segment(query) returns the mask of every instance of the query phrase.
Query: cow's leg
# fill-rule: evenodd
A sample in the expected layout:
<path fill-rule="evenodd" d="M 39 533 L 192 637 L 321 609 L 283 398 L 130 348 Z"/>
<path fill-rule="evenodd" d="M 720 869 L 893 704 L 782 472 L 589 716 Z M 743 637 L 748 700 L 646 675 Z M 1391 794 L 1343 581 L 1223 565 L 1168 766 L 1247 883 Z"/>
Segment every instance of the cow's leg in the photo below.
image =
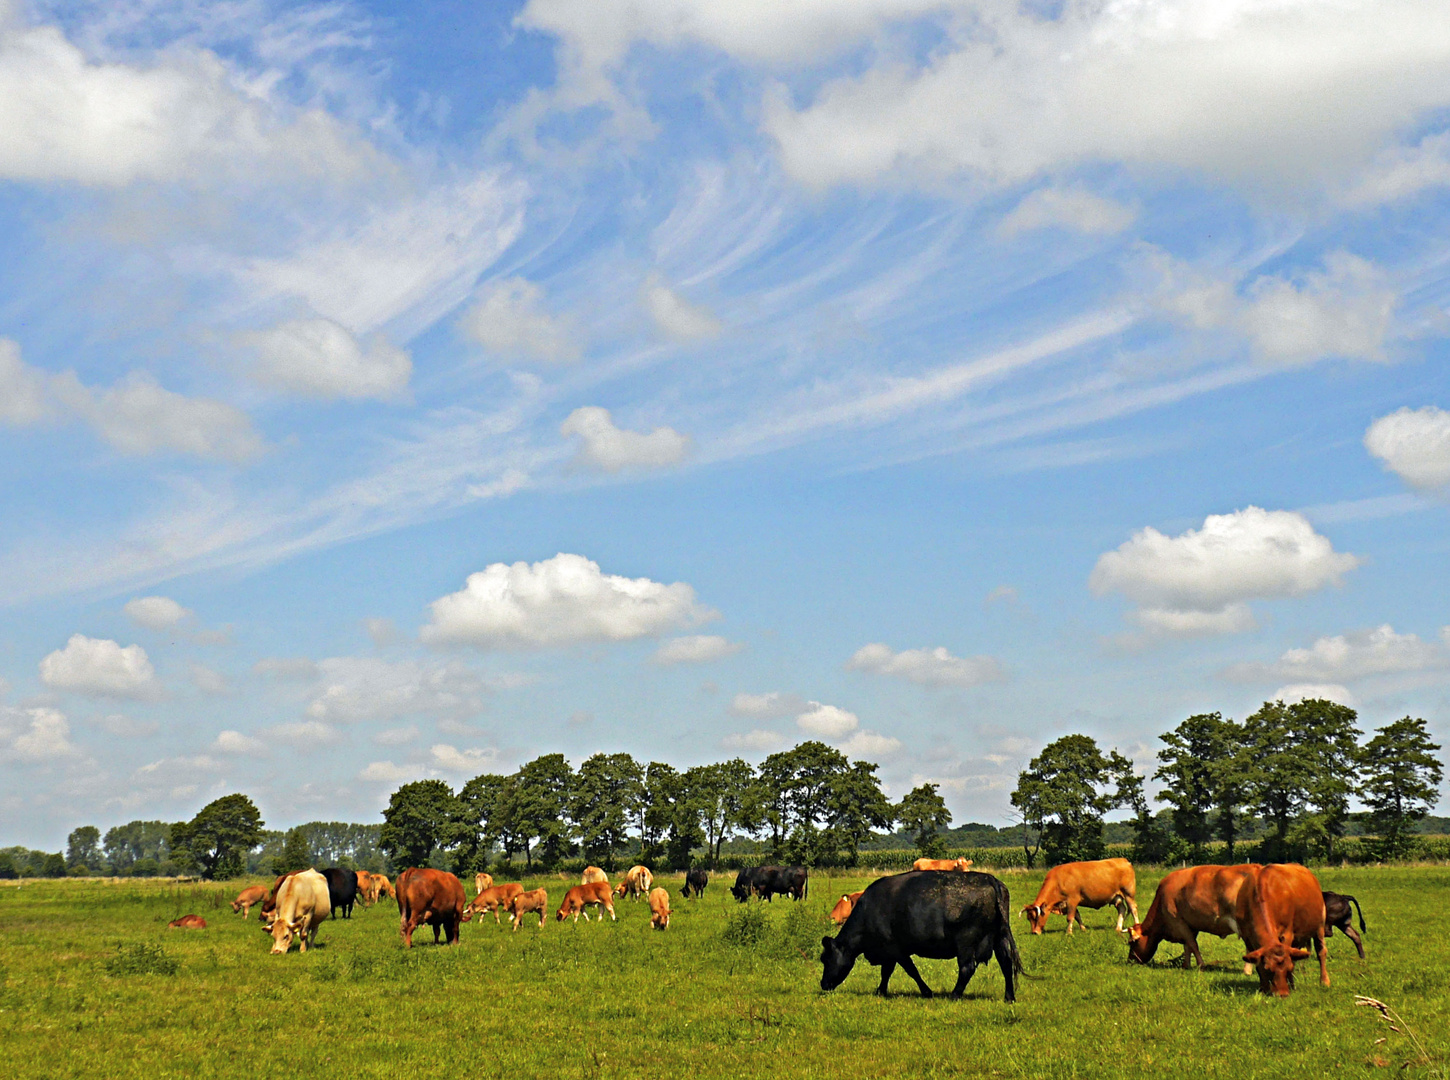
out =
<path fill-rule="evenodd" d="M 1121 934 L 1123 931 L 1123 927 L 1125 908 L 1124 897 L 1120 894 L 1114 898 L 1113 905 L 1117 914 L 1115 932 Z"/>
<path fill-rule="evenodd" d="M 916 982 L 923 998 L 931 998 L 934 994 L 921 977 L 913 961 L 909 955 L 903 955 L 899 962 L 904 971 Z"/>
<path fill-rule="evenodd" d="M 1073 934 L 1075 921 L 1080 921 L 1078 918 L 1076 904 L 1069 902 L 1066 907 L 1067 927 L 1067 934 L 1069 937 Z"/>
<path fill-rule="evenodd" d="M 1134 897 L 1128 894 L 1125 898 L 1127 905 L 1132 915 L 1134 925 L 1138 925 L 1141 921 Z"/>
<path fill-rule="evenodd" d="M 1015 966 L 1008 938 L 1003 933 L 995 943 L 994 952 L 1004 977 L 1006 987 L 1004 1001 L 1012 1004 L 1015 1000 Z"/>
<path fill-rule="evenodd" d="M 1315 950 L 1318 955 L 1320 970 L 1320 981 L 1321 987 L 1330 987 L 1330 978 L 1327 965 L 1327 944 L 1321 932 L 1317 932 L 1313 940 Z"/>
<path fill-rule="evenodd" d="M 881 966 L 881 976 L 879 985 L 877 990 L 877 994 L 883 997 L 889 996 L 888 983 L 896 967 L 896 962 L 893 960 L 884 960 Z"/>
<path fill-rule="evenodd" d="M 1198 946 L 1196 932 L 1190 932 L 1184 940 L 1184 952 L 1181 960 L 1185 969 L 1192 967 L 1192 961 L 1196 960 L 1200 971 L 1204 966 L 1204 961 Z"/>
<path fill-rule="evenodd" d="M 1341 928 L 1354 944 L 1357 950 L 1360 959 L 1365 959 L 1365 952 L 1360 935 L 1352 926 L 1347 925 Z"/>
<path fill-rule="evenodd" d="M 959 945 L 958 962 L 959 966 L 958 977 L 950 996 L 955 999 L 961 998 L 967 985 L 974 974 L 978 964 L 974 949 L 964 952 Z"/>
<path fill-rule="evenodd" d="M 617 921 L 615 910 L 612 904 L 606 906 L 609 913 L 612 921 Z"/>

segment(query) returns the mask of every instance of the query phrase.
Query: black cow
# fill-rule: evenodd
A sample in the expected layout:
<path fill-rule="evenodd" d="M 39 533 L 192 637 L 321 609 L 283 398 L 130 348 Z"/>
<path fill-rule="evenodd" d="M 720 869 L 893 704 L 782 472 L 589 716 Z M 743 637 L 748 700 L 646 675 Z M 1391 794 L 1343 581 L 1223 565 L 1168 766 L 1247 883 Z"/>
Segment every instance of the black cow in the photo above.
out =
<path fill-rule="evenodd" d="M 933 996 L 911 959 L 913 955 L 936 959 L 956 959 L 960 970 L 951 996 L 959 999 L 979 964 L 986 963 L 995 955 L 1006 981 L 1005 1002 L 1015 1001 L 1015 976 L 1023 971 L 1011 929 L 1010 896 L 1005 884 L 992 875 L 971 871 L 911 871 L 879 879 L 866 888 L 837 937 L 823 937 L 821 989 L 832 990 L 846 978 L 859 955 L 882 968 L 878 993 L 886 996 L 890 977 L 899 964 L 917 984 L 923 997 Z"/>
<path fill-rule="evenodd" d="M 708 871 L 702 868 L 691 868 L 686 872 L 684 885 L 682 889 L 682 897 L 689 898 L 692 894 L 697 898 L 702 897 L 709 880 Z"/>
<path fill-rule="evenodd" d="M 321 871 L 327 882 L 331 907 L 331 917 L 335 919 L 341 909 L 344 918 L 351 918 L 353 905 L 357 897 L 357 876 L 354 870 L 337 867 L 331 867 Z"/>
<path fill-rule="evenodd" d="M 1366 928 L 1362 912 L 1355 897 L 1331 892 L 1322 892 L 1326 914 L 1325 919 L 1326 937 L 1331 936 L 1337 927 L 1354 943 L 1360 959 L 1365 959 L 1365 951 L 1360 937 L 1352 925 L 1351 903 L 1359 914 L 1359 929 L 1364 932 Z"/>
<path fill-rule="evenodd" d="M 804 866 L 784 867 L 769 865 L 741 870 L 731 892 L 740 903 L 755 895 L 769 901 L 777 894 L 788 895 L 797 901 L 807 896 L 808 872 Z"/>

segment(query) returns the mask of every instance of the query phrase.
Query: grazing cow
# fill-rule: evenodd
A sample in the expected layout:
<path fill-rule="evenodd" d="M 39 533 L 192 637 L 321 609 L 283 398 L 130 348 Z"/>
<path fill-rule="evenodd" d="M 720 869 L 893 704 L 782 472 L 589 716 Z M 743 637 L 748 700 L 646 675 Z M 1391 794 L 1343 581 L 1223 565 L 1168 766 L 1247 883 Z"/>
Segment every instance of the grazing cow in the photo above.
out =
<path fill-rule="evenodd" d="M 240 912 L 244 919 L 249 918 L 249 911 L 251 907 L 263 901 L 268 894 L 268 890 L 262 886 L 253 886 L 242 890 L 230 904 L 234 913 Z"/>
<path fill-rule="evenodd" d="M 480 916 L 486 912 L 494 912 L 496 924 L 500 923 L 499 914 L 500 910 L 508 912 L 511 899 L 524 891 L 520 883 L 509 883 L 501 886 L 492 886 L 476 896 L 465 912 L 464 921 L 469 921 L 475 914 Z"/>
<path fill-rule="evenodd" d="M 542 888 L 528 892 L 521 892 L 513 896 L 508 905 L 508 909 L 513 926 L 513 931 L 517 932 L 522 922 L 522 917 L 529 912 L 537 913 L 539 917 L 539 929 L 541 930 L 545 921 L 548 902 L 547 890 Z"/>
<path fill-rule="evenodd" d="M 1197 934 L 1207 932 L 1221 938 L 1240 933 L 1244 917 L 1244 886 L 1255 877 L 1261 868 L 1260 864 L 1242 864 L 1234 866 L 1205 865 L 1174 870 L 1161 880 L 1146 918 L 1130 928 L 1129 961 L 1147 964 L 1162 941 L 1173 941 L 1185 946 L 1182 961 L 1186 968 L 1195 959 L 1201 969 L 1205 963 L 1197 944 Z"/>
<path fill-rule="evenodd" d="M 632 900 L 649 894 L 653 885 L 652 874 L 648 868 L 641 865 L 636 865 L 630 869 L 614 890 L 614 895 L 623 897 L 627 894 Z"/>
<path fill-rule="evenodd" d="M 916 983 L 923 997 L 933 997 L 911 957 L 958 960 L 958 977 L 951 994 L 958 999 L 978 966 L 996 957 L 1005 979 L 1005 1002 L 1015 1001 L 1015 977 L 1023 970 L 1010 925 L 1010 895 L 1003 882 L 991 875 L 978 872 L 912 871 L 879 879 L 865 889 L 837 937 L 823 937 L 821 989 L 832 990 L 846 978 L 859 955 L 882 968 L 878 994 L 886 996 L 891 975 L 899 964 Z"/>
<path fill-rule="evenodd" d="M 392 885 L 386 875 L 376 872 L 370 872 L 367 879 L 367 893 L 371 902 L 376 902 L 382 897 L 395 898 L 396 894 Z"/>
<path fill-rule="evenodd" d="M 368 871 L 359 870 L 355 872 L 357 883 L 357 901 L 365 907 L 369 906 L 377 900 L 374 894 L 370 899 L 371 881 L 372 876 Z"/>
<path fill-rule="evenodd" d="M 412 935 L 416 928 L 425 923 L 433 928 L 436 946 L 439 941 L 440 929 L 446 930 L 448 945 L 457 945 L 459 940 L 459 928 L 464 916 L 465 896 L 462 884 L 453 873 L 427 868 L 407 868 L 398 877 L 395 892 L 400 914 L 400 931 L 405 947 L 412 948 Z"/>
<path fill-rule="evenodd" d="M 608 883 L 607 876 L 603 870 L 595 866 L 586 866 L 581 879 L 581 884 Z"/>
<path fill-rule="evenodd" d="M 1359 913 L 1359 930 L 1363 933 L 1366 929 L 1363 915 L 1356 897 L 1325 891 L 1322 895 L 1325 905 L 1326 937 L 1332 936 L 1336 928 L 1341 930 L 1355 945 L 1360 959 L 1365 959 L 1365 952 L 1360 935 L 1353 929 L 1351 903 Z"/>
<path fill-rule="evenodd" d="M 949 859 L 941 859 L 919 858 L 913 862 L 913 869 L 919 871 L 926 870 L 949 871 L 967 871 L 973 864 L 972 860 L 963 858 Z"/>
<path fill-rule="evenodd" d="M 331 917 L 336 918 L 340 911 L 344 918 L 351 918 L 352 910 L 358 893 L 358 881 L 356 871 L 339 867 L 331 867 L 320 871 L 328 883 L 331 907 Z"/>
<path fill-rule="evenodd" d="M 277 877 L 271 889 L 261 903 L 259 918 L 269 932 L 277 900 L 278 890 L 286 879 L 299 871 L 293 871 Z"/>
<path fill-rule="evenodd" d="M 327 879 L 315 870 L 310 869 L 285 876 L 275 891 L 275 904 L 269 928 L 273 939 L 272 954 L 287 954 L 294 936 L 300 941 L 300 951 L 305 953 L 309 944 L 315 944 L 316 930 L 331 912 Z"/>
<path fill-rule="evenodd" d="M 477 872 L 474 880 L 475 888 L 475 894 L 481 894 L 487 889 L 493 887 L 494 881 L 491 875 L 485 872 Z"/>
<path fill-rule="evenodd" d="M 662 887 L 655 887 L 649 893 L 647 899 L 651 913 L 651 927 L 657 930 L 664 930 L 668 928 L 671 913 L 670 909 L 668 892 Z"/>
<path fill-rule="evenodd" d="M 1245 946 L 1244 963 L 1253 965 L 1259 976 L 1261 993 L 1287 998 L 1294 985 L 1294 961 L 1309 958 L 1310 952 L 1302 946 L 1312 943 L 1319 960 L 1321 987 L 1329 987 L 1325 925 L 1325 906 L 1320 885 L 1313 872 L 1298 864 L 1268 864 L 1248 880 L 1242 892 L 1246 917 L 1239 927 Z"/>
<path fill-rule="evenodd" d="M 617 920 L 612 900 L 612 891 L 607 882 L 594 882 L 572 887 L 568 891 L 561 906 L 556 913 L 556 921 L 562 921 L 567 915 L 572 915 L 576 925 L 581 912 L 588 922 L 590 918 L 586 909 L 590 905 L 607 910 L 612 920 Z M 602 923 L 602 910 L 599 914 Z"/>
<path fill-rule="evenodd" d="M 1140 921 L 1135 900 L 1135 873 L 1131 864 L 1123 857 L 1103 860 L 1067 863 L 1051 868 L 1033 903 L 1022 909 L 1034 935 L 1042 934 L 1050 914 L 1066 914 L 1068 921 L 1068 935 L 1072 934 L 1074 921 L 1085 929 L 1078 908 L 1099 909 L 1110 904 L 1117 909 L 1117 932 L 1122 933 L 1125 909 L 1131 911 L 1133 925 Z"/>
<path fill-rule="evenodd" d="M 692 894 L 697 898 L 701 897 L 709 881 L 709 872 L 702 868 L 692 868 L 686 871 L 685 882 L 682 891 L 682 897 L 689 898 Z"/>
<path fill-rule="evenodd" d="M 770 902 L 775 894 L 789 895 L 794 900 L 804 899 L 807 893 L 808 872 L 804 866 L 786 867 L 769 865 L 741 870 L 731 892 L 739 902 L 743 902 L 754 894 Z"/>
<path fill-rule="evenodd" d="M 193 914 L 188 914 L 169 923 L 167 929 L 206 929 L 207 925 L 205 919 L 200 916 Z"/>
<path fill-rule="evenodd" d="M 830 919 L 838 925 L 844 924 L 849 917 L 857 901 L 863 893 L 859 891 L 847 895 L 843 894 L 830 913 Z"/>

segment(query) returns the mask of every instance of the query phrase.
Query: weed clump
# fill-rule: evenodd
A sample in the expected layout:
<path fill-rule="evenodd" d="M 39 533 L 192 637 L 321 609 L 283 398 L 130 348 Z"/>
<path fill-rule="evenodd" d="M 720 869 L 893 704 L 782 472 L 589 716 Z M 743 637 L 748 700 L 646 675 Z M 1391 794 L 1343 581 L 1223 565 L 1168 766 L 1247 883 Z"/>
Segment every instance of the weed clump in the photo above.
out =
<path fill-rule="evenodd" d="M 767 943 L 772 936 L 772 927 L 766 911 L 758 904 L 747 904 L 727 916 L 726 925 L 721 933 L 722 938 L 727 944 L 744 948 L 760 948 Z"/>
<path fill-rule="evenodd" d="M 105 962 L 105 970 L 112 975 L 145 975 L 156 974 L 170 976 L 175 975 L 180 967 L 180 961 L 168 953 L 162 946 L 145 943 L 136 943 L 128 945 L 117 945 L 116 954 Z"/>
<path fill-rule="evenodd" d="M 779 958 L 814 959 L 819 950 L 819 938 L 833 928 L 826 914 L 801 903 L 791 905 L 783 919 L 775 923 L 761 904 L 746 905 L 729 915 L 720 937 L 727 944 Z"/>

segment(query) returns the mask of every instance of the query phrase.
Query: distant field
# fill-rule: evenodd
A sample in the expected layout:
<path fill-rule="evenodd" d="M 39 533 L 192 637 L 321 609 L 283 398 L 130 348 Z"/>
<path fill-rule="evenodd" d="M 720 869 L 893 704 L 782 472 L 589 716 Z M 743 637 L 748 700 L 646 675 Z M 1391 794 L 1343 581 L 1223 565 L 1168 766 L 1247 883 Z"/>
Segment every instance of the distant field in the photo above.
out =
<path fill-rule="evenodd" d="M 323 926 L 315 951 L 274 958 L 255 918 L 245 923 L 224 904 L 241 886 L 150 883 L 36 882 L 0 887 L 0 1068 L 9 1076 L 466 1077 L 746 1078 L 998 1076 L 1047 1077 L 1282 1077 L 1397 1073 L 1414 1049 L 1353 1000 L 1358 992 L 1396 1006 L 1429 1046 L 1435 1063 L 1411 1067 L 1412 1076 L 1441 1076 L 1450 1054 L 1450 945 L 1439 924 L 1450 867 L 1321 870 L 1323 886 L 1359 896 L 1369 924 L 1365 963 L 1341 935 L 1330 940 L 1332 989 L 1319 989 L 1312 960 L 1288 1002 L 1264 1000 L 1241 971 L 1238 940 L 1203 939 L 1208 972 L 1177 970 L 1178 946 L 1166 946 L 1151 968 L 1129 967 L 1107 911 L 1085 914 L 1093 932 L 1066 939 L 1060 917 L 1042 939 L 1013 926 L 1028 971 L 1015 1006 L 1005 1006 L 996 966 L 978 972 L 964 1001 L 920 1000 L 908 977 L 898 971 L 889 1001 L 872 996 L 879 973 L 862 962 L 837 992 L 821 994 L 816 956 L 828 906 L 869 879 L 815 875 L 805 904 L 776 899 L 759 924 L 744 923 L 722 874 L 699 903 L 678 899 L 679 879 L 666 879 L 676 914 L 667 933 L 651 932 L 644 903 L 620 900 L 618 924 L 555 923 L 512 933 L 487 920 L 465 925 L 460 949 L 435 948 L 425 928 L 411 953 L 400 946 L 395 905 L 387 902 Z M 1031 900 L 1042 873 L 1005 872 L 1016 909 Z M 950 989 L 955 964 L 927 960 L 919 966 L 933 988 Z M 176 973 L 137 973 L 157 956 L 117 950 L 159 945 Z M 194 911 L 212 924 L 203 932 L 166 931 L 166 921 Z M 1146 913 L 1158 875 L 1144 872 L 1139 881 L 1140 909 Z M 567 883 L 538 877 L 524 884 L 547 887 L 555 907 Z"/>

